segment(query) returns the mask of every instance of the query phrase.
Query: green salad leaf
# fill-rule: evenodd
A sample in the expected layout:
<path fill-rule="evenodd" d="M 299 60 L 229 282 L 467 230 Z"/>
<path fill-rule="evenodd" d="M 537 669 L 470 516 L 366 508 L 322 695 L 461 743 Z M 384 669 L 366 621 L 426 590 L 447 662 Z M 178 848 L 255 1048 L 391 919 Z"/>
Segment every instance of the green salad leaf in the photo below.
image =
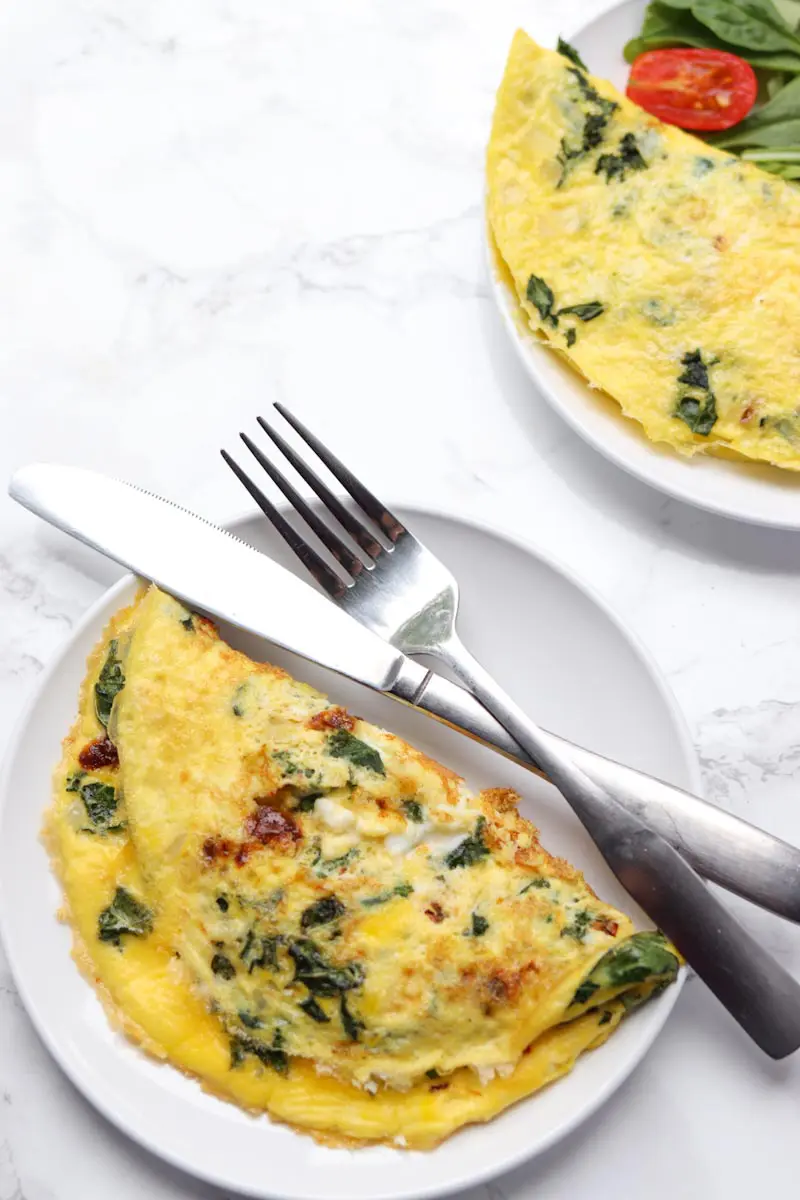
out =
<path fill-rule="evenodd" d="M 800 0 L 653 0 L 646 9 L 641 32 L 627 43 L 623 52 L 630 63 L 645 51 L 680 46 L 720 50 L 733 53 L 749 62 L 757 72 L 760 100 L 748 116 L 730 129 L 702 136 L 710 143 L 789 181 L 800 178 Z"/>

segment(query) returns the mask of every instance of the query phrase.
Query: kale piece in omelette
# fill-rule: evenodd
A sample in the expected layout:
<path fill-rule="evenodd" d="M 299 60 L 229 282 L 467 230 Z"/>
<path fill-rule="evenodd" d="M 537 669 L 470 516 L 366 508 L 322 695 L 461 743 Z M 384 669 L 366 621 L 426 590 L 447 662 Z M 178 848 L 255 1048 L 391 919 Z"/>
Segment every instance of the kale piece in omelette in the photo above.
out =
<path fill-rule="evenodd" d="M 148 1050 L 190 1074 L 219 1095 L 322 1136 L 431 1146 L 466 1123 L 483 1121 L 569 1070 L 580 1054 L 607 1039 L 625 1013 L 676 977 L 678 959 L 658 933 L 634 933 L 630 920 L 598 899 L 577 870 L 544 851 L 507 790 L 472 794 L 461 779 L 400 740 L 330 705 L 324 696 L 272 666 L 253 662 L 222 643 L 212 623 L 189 615 L 175 599 L 152 587 L 115 618 L 90 662 L 76 723 L 66 741 L 47 832 L 75 933 L 77 955 L 117 1023 Z M 116 750 L 91 776 L 79 771 L 80 756 L 101 737 Z M 94 703 L 110 683 L 116 688 L 108 706 Z M 125 821 L 110 829 L 123 807 Z"/>
<path fill-rule="evenodd" d="M 651 439 L 688 456 L 702 452 L 725 453 L 800 471 L 800 189 L 649 115 L 608 84 L 589 75 L 567 52 L 547 52 L 520 31 L 514 38 L 497 99 L 487 157 L 487 208 L 491 236 L 501 272 L 512 282 L 522 321 L 583 374 L 591 386 L 606 391 Z"/>

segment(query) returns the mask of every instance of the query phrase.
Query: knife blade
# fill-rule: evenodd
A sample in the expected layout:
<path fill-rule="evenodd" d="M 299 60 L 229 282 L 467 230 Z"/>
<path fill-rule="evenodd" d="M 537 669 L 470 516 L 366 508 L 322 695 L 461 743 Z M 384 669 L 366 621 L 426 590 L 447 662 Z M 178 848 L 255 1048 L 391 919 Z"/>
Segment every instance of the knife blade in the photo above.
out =
<path fill-rule="evenodd" d="M 360 624 L 295 575 L 223 529 L 177 505 L 133 486 L 80 468 L 35 463 L 18 471 L 11 480 L 9 494 L 36 515 L 189 603 L 303 657 L 413 706 L 538 772 L 538 768 L 505 731 L 466 690 L 425 669 Z M 800 921 L 800 850 L 680 789 L 547 734 L 556 749 L 567 750 L 581 768 L 678 849 L 706 878 L 791 920 Z"/>

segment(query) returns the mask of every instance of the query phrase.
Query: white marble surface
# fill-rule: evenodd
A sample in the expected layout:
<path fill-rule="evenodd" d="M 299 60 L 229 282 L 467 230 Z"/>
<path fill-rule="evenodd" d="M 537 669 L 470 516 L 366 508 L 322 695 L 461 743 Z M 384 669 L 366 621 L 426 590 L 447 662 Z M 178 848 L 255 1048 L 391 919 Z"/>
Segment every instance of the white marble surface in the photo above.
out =
<path fill-rule="evenodd" d="M 653 651 L 688 716 L 712 799 L 784 836 L 800 841 L 796 772 L 800 755 L 800 537 L 738 526 L 670 502 L 624 476 L 583 445 L 530 389 L 488 297 L 481 237 L 482 157 L 493 94 L 515 25 L 549 38 L 595 4 L 544 0 L 291 0 L 5 0 L 0 17 L 0 477 L 36 457 L 88 465 L 136 479 L 221 519 L 243 505 L 215 450 L 275 398 L 285 400 L 324 434 L 381 455 L 381 487 L 396 497 L 455 506 L 532 537 L 581 572 L 610 600 Z M 469 1200 L 560 1200 L 563 1196 L 750 1197 L 757 1189 L 794 1194 L 800 1063 L 769 1064 L 752 1052 L 695 981 L 645 1064 L 597 1118 L 539 1163 L 475 1191 Z M 223 1195 L 166 1167 L 127 1141 L 91 1110 L 51 1062 L 25 1016 L 0 954 L 0 1200 L 220 1199 Z M 0 729 L 7 730 L 48 659 L 113 573 L 106 564 L 60 539 L 0 497 Z M 744 916 L 787 961 L 800 968 L 800 934 L 785 924 L 745 908 Z"/>

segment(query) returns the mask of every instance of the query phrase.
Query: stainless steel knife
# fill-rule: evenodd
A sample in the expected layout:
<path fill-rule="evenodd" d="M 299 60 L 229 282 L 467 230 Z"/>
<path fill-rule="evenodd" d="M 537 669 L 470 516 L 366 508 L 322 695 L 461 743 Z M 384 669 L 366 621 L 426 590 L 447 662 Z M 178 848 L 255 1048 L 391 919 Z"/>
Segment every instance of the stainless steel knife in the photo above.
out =
<path fill-rule="evenodd" d="M 185 601 L 321 665 L 404 702 L 490 746 L 532 770 L 538 769 L 508 734 L 467 691 L 421 666 L 369 631 L 289 571 L 219 527 L 166 500 L 129 485 L 83 469 L 37 463 L 17 471 L 8 490 L 13 498 L 37 515 Z M 577 766 L 673 845 L 706 878 L 792 921 L 800 922 L 800 850 L 681 789 L 547 734 L 554 750 L 567 751 Z"/>

